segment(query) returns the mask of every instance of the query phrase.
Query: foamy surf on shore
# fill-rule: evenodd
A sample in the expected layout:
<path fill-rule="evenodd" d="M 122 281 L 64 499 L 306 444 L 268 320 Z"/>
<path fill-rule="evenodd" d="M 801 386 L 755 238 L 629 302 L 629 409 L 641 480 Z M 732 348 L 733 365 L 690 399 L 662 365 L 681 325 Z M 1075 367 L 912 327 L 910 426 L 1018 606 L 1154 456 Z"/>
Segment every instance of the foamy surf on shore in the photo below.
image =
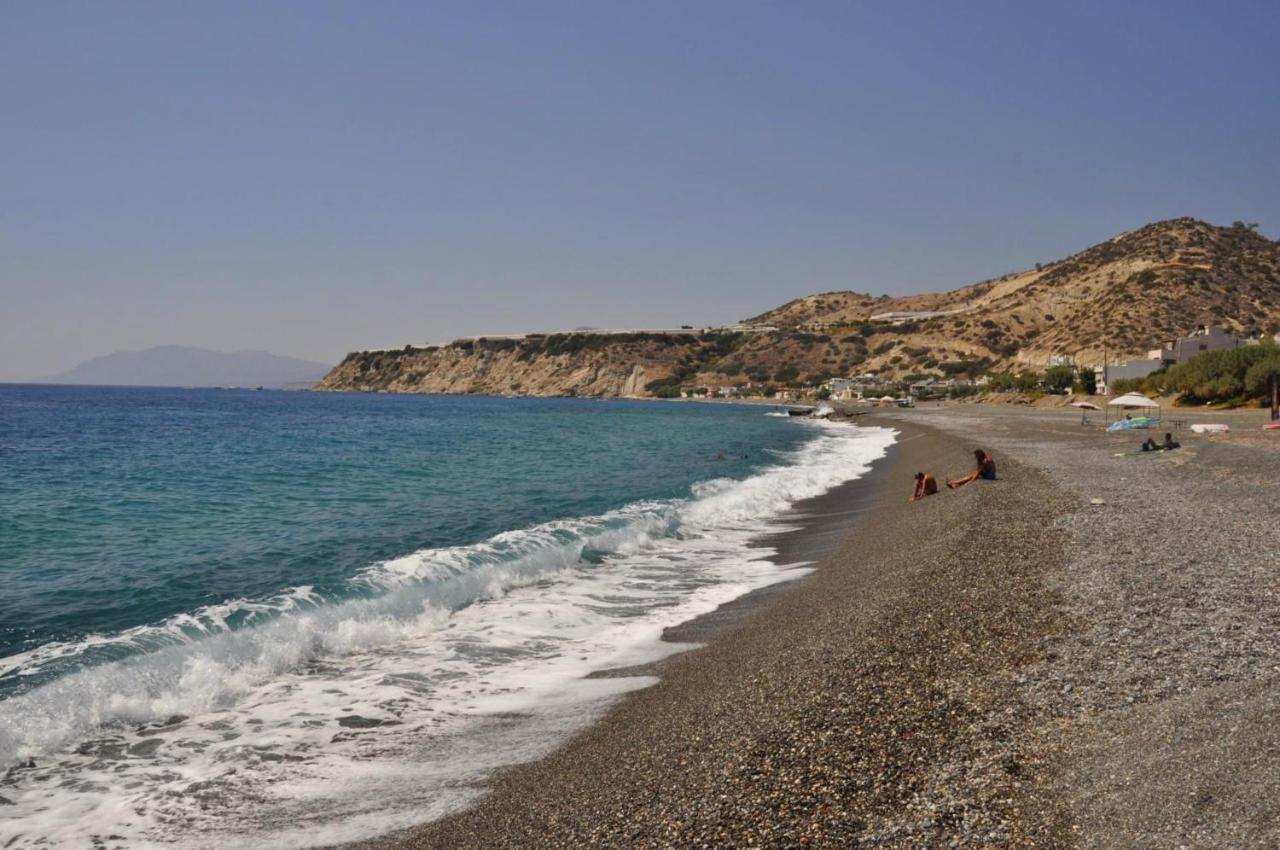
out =
<path fill-rule="evenodd" d="M 756 588 L 803 574 L 805 565 L 776 565 L 751 539 L 785 528 L 788 507 L 863 474 L 894 440 L 892 430 L 801 422 L 813 437 L 748 478 L 698 482 L 686 498 L 640 501 L 606 513 L 503 532 L 478 544 L 425 550 L 372 565 L 351 578 L 342 594 L 298 586 L 264 599 L 222 603 L 114 634 L 43 646 L 4 659 L 4 672 L 40 683 L 0 701 L 0 764 L 14 765 L 0 790 L 6 801 L 0 847 L 73 845 L 95 839 L 102 846 L 205 846 L 215 840 L 268 848 L 310 846 L 365 838 L 429 819 L 467 803 L 493 768 L 539 757 L 603 710 L 616 695 L 650 683 L 648 678 L 583 678 L 591 671 L 652 661 L 680 648 L 659 641 L 662 631 Z"/>

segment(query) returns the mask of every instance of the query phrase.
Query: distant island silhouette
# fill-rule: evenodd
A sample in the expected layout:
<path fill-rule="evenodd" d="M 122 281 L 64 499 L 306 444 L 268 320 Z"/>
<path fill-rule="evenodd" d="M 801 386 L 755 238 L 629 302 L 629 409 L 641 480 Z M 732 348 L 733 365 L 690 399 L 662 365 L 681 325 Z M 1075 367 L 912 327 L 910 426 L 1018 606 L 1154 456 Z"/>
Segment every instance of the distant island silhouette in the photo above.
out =
<path fill-rule="evenodd" d="M 62 373 L 40 379 L 36 383 L 95 385 L 145 386 L 305 388 L 321 379 L 331 367 L 326 364 L 254 350 L 223 352 L 186 346 L 166 345 L 138 351 L 122 351 L 93 358 Z"/>

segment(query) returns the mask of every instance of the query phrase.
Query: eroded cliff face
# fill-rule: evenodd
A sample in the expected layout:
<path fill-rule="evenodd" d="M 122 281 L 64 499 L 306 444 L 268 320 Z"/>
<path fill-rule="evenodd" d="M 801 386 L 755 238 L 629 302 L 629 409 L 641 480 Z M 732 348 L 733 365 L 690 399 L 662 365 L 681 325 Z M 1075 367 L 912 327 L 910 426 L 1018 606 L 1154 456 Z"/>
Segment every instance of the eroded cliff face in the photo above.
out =
<path fill-rule="evenodd" d="M 510 394 L 536 396 L 647 397 L 653 394 L 645 388 L 653 382 L 671 378 L 681 370 L 681 362 L 691 350 L 700 348 L 697 337 L 671 336 L 664 339 L 630 338 L 586 344 L 579 342 L 564 345 L 540 337 L 526 340 L 480 340 L 439 347 L 351 353 L 314 388 L 323 391 L 381 391 L 411 393 Z"/>

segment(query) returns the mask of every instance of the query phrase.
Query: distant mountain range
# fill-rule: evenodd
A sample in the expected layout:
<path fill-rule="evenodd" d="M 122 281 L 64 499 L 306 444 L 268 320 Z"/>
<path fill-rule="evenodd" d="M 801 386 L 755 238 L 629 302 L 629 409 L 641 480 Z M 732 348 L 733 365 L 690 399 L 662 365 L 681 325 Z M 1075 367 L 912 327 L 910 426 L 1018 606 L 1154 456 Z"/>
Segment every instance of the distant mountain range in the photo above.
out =
<path fill-rule="evenodd" d="M 1280 330 L 1280 246 L 1241 222 L 1223 228 L 1187 217 L 1153 223 L 1064 258 L 951 291 L 894 298 L 843 290 L 801 297 L 744 322 L 746 326 L 671 332 L 532 334 L 527 336 L 465 339 L 443 346 L 352 352 L 323 379 L 317 390 L 543 395 L 648 396 L 682 387 L 755 388 L 773 385 L 814 386 L 828 377 L 873 372 L 884 377 L 973 375 L 985 372 L 1045 368 L 1054 358 L 1067 357 L 1084 367 L 1143 354 L 1206 323 L 1240 335 Z"/>
<path fill-rule="evenodd" d="M 236 387 L 305 388 L 319 381 L 330 369 L 330 365 L 261 351 L 221 352 L 198 348 L 168 345 L 131 352 L 117 352 L 91 359 L 65 372 L 42 379 L 41 383 L 133 386 Z"/>

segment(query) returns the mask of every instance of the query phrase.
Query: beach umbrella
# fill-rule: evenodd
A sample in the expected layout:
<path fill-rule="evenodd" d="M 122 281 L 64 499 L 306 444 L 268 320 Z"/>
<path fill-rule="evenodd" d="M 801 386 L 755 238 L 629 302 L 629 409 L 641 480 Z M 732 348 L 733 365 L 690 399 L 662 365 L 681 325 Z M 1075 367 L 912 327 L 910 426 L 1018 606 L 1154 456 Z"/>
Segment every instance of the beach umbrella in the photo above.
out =
<path fill-rule="evenodd" d="M 1070 406 L 1081 410 L 1082 416 L 1081 425 L 1088 425 L 1087 415 L 1088 411 L 1100 411 L 1102 408 L 1095 404 L 1085 401 L 1070 402 Z"/>
<path fill-rule="evenodd" d="M 1112 407 L 1117 406 L 1128 408 L 1159 408 L 1159 404 L 1151 399 L 1138 393 L 1131 393 L 1118 397 L 1108 402 L 1108 406 Z"/>
<path fill-rule="evenodd" d="M 1159 403 L 1137 392 L 1120 396 L 1108 402 L 1108 413 L 1113 408 L 1127 409 L 1132 408 L 1140 408 L 1154 411 L 1154 414 L 1146 412 L 1145 416 L 1153 416 L 1156 421 L 1160 419 Z"/>

